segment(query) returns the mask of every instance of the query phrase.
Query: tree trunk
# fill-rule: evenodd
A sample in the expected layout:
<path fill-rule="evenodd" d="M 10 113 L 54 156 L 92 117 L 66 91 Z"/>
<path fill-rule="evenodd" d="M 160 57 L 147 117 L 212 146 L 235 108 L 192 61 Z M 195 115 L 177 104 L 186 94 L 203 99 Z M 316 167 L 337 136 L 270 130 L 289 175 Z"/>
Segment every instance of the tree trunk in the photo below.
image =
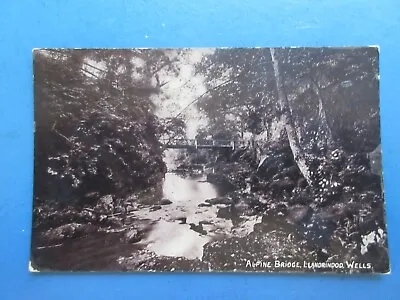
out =
<path fill-rule="evenodd" d="M 300 145 L 298 140 L 294 122 L 291 113 L 290 105 L 285 92 L 283 81 L 281 77 L 279 69 L 279 65 L 275 55 L 275 50 L 272 48 L 270 48 L 271 58 L 273 66 L 276 84 L 280 106 L 283 113 L 282 118 L 285 125 L 285 129 L 290 146 L 295 160 L 300 170 L 307 182 L 311 185 L 312 181 L 310 175 L 309 165 L 307 161 L 306 156 L 302 153 Z"/>
<path fill-rule="evenodd" d="M 331 130 L 328 122 L 325 109 L 323 105 L 322 97 L 320 93 L 320 90 L 316 82 L 312 79 L 311 80 L 311 86 L 313 90 L 317 97 L 319 106 L 318 107 L 319 111 L 318 112 L 319 119 L 320 121 L 319 132 L 322 136 L 320 137 L 325 141 L 327 148 L 327 150 L 330 150 L 334 145 L 334 143 Z"/>

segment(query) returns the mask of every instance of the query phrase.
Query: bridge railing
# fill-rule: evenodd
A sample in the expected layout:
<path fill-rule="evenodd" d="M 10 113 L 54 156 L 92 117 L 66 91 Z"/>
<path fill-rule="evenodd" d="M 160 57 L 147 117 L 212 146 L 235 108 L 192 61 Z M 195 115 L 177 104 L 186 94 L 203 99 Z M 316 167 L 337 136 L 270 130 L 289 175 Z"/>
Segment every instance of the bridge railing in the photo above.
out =
<path fill-rule="evenodd" d="M 160 142 L 165 145 L 169 144 L 169 145 L 173 144 L 178 145 L 195 145 L 195 140 L 193 139 L 161 139 Z"/>
<path fill-rule="evenodd" d="M 196 147 L 194 148 L 203 147 L 228 147 L 234 149 L 238 147 L 242 146 L 246 143 L 244 141 L 232 140 L 222 140 L 215 139 L 217 140 L 203 139 L 163 139 L 159 141 L 164 145 L 174 147 Z"/>

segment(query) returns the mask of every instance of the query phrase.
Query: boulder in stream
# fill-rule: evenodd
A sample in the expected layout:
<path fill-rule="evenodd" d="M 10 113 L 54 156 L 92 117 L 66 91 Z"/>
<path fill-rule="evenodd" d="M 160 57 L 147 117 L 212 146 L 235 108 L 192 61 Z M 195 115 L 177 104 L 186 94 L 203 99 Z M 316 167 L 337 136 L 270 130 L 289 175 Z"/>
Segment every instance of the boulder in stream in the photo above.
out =
<path fill-rule="evenodd" d="M 204 230 L 202 224 L 200 223 L 197 225 L 196 225 L 193 223 L 188 224 L 190 225 L 190 229 L 201 234 L 202 235 L 206 235 L 207 233 L 208 232 Z"/>
<path fill-rule="evenodd" d="M 233 200 L 231 198 L 227 197 L 215 197 L 217 198 L 207 199 L 206 198 L 205 202 L 211 204 L 209 205 L 221 204 L 225 204 L 227 205 L 232 204 Z"/>
<path fill-rule="evenodd" d="M 186 224 L 187 218 L 185 217 L 179 217 L 175 219 L 178 221 L 180 221 L 180 224 Z"/>
<path fill-rule="evenodd" d="M 124 237 L 125 242 L 130 243 L 135 243 L 139 242 L 142 238 L 143 237 L 143 233 L 137 229 L 133 228 L 125 232 Z"/>
<path fill-rule="evenodd" d="M 232 219 L 233 215 L 233 213 L 231 207 L 232 206 L 226 206 L 228 207 L 223 207 L 218 210 L 217 215 L 218 218 L 228 219 Z"/>
<path fill-rule="evenodd" d="M 156 211 L 161 209 L 162 207 L 159 205 L 155 205 L 151 207 L 150 210 L 151 211 Z"/>
<path fill-rule="evenodd" d="M 167 205 L 172 204 L 172 201 L 168 200 L 170 199 L 165 199 L 165 198 L 161 200 L 159 204 L 162 205 Z"/>

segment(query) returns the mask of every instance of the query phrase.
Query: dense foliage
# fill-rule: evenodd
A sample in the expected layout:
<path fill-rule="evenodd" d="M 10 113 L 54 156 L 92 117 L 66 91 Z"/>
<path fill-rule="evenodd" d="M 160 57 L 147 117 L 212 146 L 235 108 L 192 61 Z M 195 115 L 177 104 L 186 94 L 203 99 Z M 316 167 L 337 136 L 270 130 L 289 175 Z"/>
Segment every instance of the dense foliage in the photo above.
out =
<path fill-rule="evenodd" d="M 249 164 L 254 169 L 249 174 L 252 191 L 271 196 L 272 204 L 267 205 L 260 211 L 271 212 L 271 207 L 279 203 L 289 207 L 285 214 L 290 214 L 291 208 L 298 209 L 299 205 L 308 212 L 296 221 L 299 231 L 315 248 L 328 249 L 328 256 L 335 252 L 332 245 L 341 244 L 342 257 L 365 259 L 359 245 L 363 245 L 363 236 L 375 234 L 381 242 L 373 251 L 381 260 L 379 268 L 387 269 L 387 256 L 384 243 L 385 229 L 384 206 L 380 173 L 371 168 L 374 160 L 380 160 L 380 156 L 371 160 L 372 153 L 380 152 L 380 142 L 378 53 L 376 48 L 348 49 L 320 48 L 286 48 L 282 49 L 221 49 L 204 59 L 198 68 L 209 74 L 207 83 L 211 91 L 206 97 L 198 102 L 198 106 L 212 121 L 212 126 L 203 130 L 203 135 L 224 135 L 228 138 L 246 138 L 257 141 L 253 147 L 237 150 L 234 156 Z"/>
<path fill-rule="evenodd" d="M 154 113 L 154 106 L 149 97 L 153 94 L 159 93 L 161 85 L 156 76 L 158 69 L 168 66 L 168 58 L 164 52 L 130 51 L 81 50 L 42 50 L 34 52 L 35 124 L 35 194 L 37 201 L 56 200 L 60 202 L 70 202 L 74 199 L 80 201 L 95 191 L 97 196 L 110 193 L 125 197 L 128 192 L 149 186 L 159 181 L 165 171 L 165 166 L 162 160 L 162 152 L 158 139 L 163 129 Z"/>

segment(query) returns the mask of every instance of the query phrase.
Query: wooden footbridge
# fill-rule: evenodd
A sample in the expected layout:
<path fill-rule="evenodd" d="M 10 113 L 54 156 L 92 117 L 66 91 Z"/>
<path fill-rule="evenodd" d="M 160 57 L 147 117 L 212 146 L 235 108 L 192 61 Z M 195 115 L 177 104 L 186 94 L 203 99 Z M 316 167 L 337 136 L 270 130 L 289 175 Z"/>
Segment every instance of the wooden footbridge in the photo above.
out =
<path fill-rule="evenodd" d="M 165 148 L 174 149 L 211 149 L 226 148 L 234 150 L 238 147 L 242 146 L 244 143 L 243 141 L 227 140 L 210 140 L 188 139 L 162 139 L 161 142 Z"/>

